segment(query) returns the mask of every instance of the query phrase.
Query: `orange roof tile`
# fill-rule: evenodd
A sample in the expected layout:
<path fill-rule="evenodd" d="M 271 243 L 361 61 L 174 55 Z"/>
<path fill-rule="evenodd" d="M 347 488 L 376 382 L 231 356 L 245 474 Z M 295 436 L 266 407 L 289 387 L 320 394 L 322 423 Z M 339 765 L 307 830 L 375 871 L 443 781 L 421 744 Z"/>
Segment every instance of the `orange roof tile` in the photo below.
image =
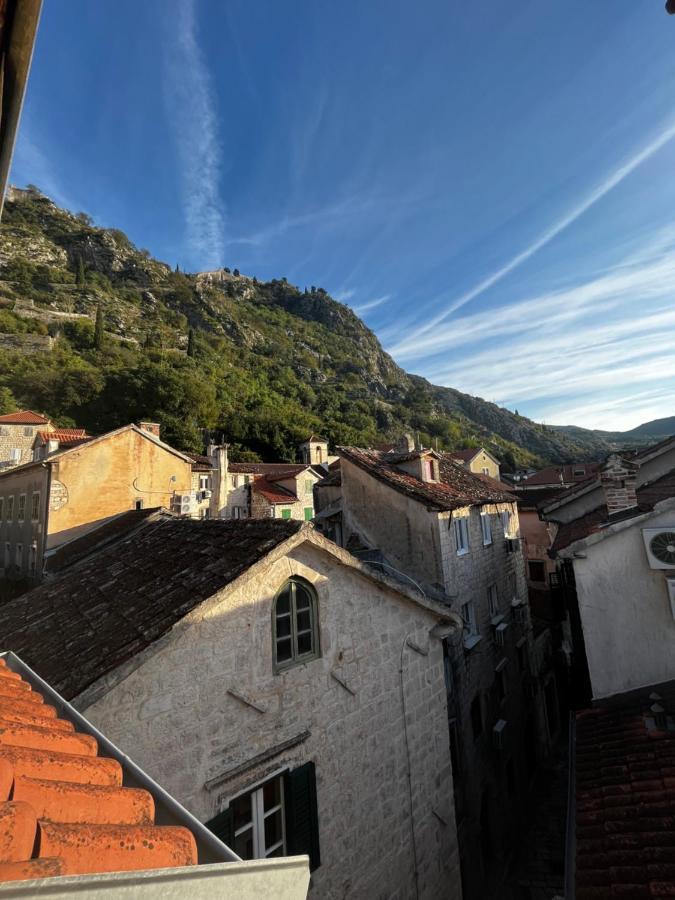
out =
<path fill-rule="evenodd" d="M 37 436 L 44 444 L 50 441 L 56 441 L 61 445 L 80 443 L 92 439 L 87 433 L 85 429 L 56 429 L 52 431 L 38 431 Z"/>
<path fill-rule="evenodd" d="M 22 410 L 0 416 L 0 424 L 45 425 L 49 423 L 49 419 L 41 415 L 29 410 Z"/>
<path fill-rule="evenodd" d="M 186 866 L 197 864 L 197 846 L 192 830 L 180 825 L 154 825 L 155 807 L 153 796 L 145 789 L 123 786 L 123 770 L 117 760 L 99 756 L 98 743 L 91 735 L 77 732 L 70 721 L 58 717 L 55 708 L 45 703 L 42 695 L 0 658 L 0 871 L 0 882 L 48 877 Z"/>

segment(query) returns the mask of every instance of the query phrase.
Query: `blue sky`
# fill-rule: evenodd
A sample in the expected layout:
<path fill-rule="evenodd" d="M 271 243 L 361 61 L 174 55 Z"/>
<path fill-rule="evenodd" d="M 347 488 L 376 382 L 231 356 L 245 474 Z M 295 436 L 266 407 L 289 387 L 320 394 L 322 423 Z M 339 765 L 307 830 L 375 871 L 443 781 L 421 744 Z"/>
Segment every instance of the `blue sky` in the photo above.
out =
<path fill-rule="evenodd" d="M 296 284 L 321 286 L 356 310 L 405 369 L 507 406 L 543 422 L 622 430 L 675 412 L 675 21 L 664 14 L 662 0 L 572 0 L 568 3 L 369 0 L 115 0 L 46 0 L 11 179 L 17 184 L 35 183 L 59 203 L 91 214 L 101 225 L 119 227 L 158 257 L 191 271 L 227 265 L 260 278 L 285 277 Z"/>

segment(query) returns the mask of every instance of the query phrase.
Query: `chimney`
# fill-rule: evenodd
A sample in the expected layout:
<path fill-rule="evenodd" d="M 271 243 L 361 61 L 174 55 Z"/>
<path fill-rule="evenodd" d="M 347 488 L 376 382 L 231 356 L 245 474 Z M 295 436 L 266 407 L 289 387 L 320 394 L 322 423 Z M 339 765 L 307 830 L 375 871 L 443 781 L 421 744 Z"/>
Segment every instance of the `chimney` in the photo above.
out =
<path fill-rule="evenodd" d="M 161 425 L 158 423 L 143 421 L 142 420 L 139 424 L 140 429 L 149 433 L 158 438 L 160 438 L 160 433 Z"/>
<path fill-rule="evenodd" d="M 395 446 L 396 451 L 405 453 L 412 452 L 415 448 L 415 441 L 412 435 L 408 433 L 404 433 Z"/>
<path fill-rule="evenodd" d="M 624 459 L 617 454 L 611 454 L 600 473 L 600 480 L 610 517 L 615 514 L 634 508 L 638 506 L 636 490 L 637 465 Z"/>

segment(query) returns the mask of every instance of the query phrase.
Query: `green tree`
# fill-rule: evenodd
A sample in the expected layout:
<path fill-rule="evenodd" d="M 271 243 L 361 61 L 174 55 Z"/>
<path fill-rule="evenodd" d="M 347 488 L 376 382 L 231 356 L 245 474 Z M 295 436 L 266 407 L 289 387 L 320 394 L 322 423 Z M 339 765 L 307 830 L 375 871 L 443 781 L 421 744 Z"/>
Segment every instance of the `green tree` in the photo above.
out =
<path fill-rule="evenodd" d="M 76 275 L 76 284 L 81 287 L 85 286 L 86 282 L 86 273 L 84 263 L 82 256 L 78 257 L 78 265 Z"/>
<path fill-rule="evenodd" d="M 193 358 L 195 355 L 195 336 L 194 329 L 190 327 L 188 333 L 187 356 Z"/>
<path fill-rule="evenodd" d="M 95 349 L 100 350 L 103 348 L 104 342 L 104 319 L 102 303 L 99 302 L 97 307 L 94 331 L 94 345 Z"/>

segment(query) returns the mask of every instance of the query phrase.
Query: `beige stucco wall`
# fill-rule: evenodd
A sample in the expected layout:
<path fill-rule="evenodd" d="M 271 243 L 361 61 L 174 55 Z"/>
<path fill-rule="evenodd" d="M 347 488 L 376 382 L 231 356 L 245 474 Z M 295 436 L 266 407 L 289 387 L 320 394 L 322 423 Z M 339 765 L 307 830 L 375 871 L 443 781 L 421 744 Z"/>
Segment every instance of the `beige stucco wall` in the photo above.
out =
<path fill-rule="evenodd" d="M 421 898 L 459 898 L 460 892 L 441 642 L 428 636 L 436 619 L 399 595 L 373 583 L 306 543 L 287 556 L 262 566 L 246 583 L 232 589 L 226 598 L 204 604 L 176 628 L 164 645 L 109 693 L 91 704 L 80 702 L 89 718 L 200 819 L 206 820 L 227 805 L 228 799 L 274 772 L 315 761 L 322 865 L 312 875 L 313 896 L 331 898 L 409 898 L 414 896 L 412 847 L 400 672 L 402 658 Z M 292 573 L 306 578 L 318 590 L 321 658 L 277 675 L 272 671 L 271 613 L 274 594 Z M 307 730 L 311 735 L 302 743 L 207 791 L 204 782 Z M 228 688 L 253 701 L 260 712 L 228 694 Z M 410 634 L 426 656 L 403 645 Z"/>
<path fill-rule="evenodd" d="M 500 476 L 500 467 L 485 451 L 481 450 L 475 458 L 470 463 L 469 468 L 473 473 L 482 474 L 486 474 L 495 479 L 499 480 Z M 484 468 L 488 469 L 487 473 L 482 472 Z"/>
<path fill-rule="evenodd" d="M 666 577 L 675 577 L 675 570 L 653 570 L 649 568 L 641 528 L 666 526 L 675 529 L 675 509 L 655 515 L 639 524 L 609 536 L 585 548 L 586 559 L 574 558 L 574 568 L 579 606 L 594 698 L 600 698 L 675 678 L 675 624 L 668 597 Z"/>
<path fill-rule="evenodd" d="M 73 538 L 102 523 L 111 516 L 133 508 L 136 500 L 142 500 L 145 507 L 163 506 L 170 507 L 173 494 L 190 493 L 192 480 L 191 463 L 166 449 L 160 443 L 130 428 L 101 440 L 84 445 L 53 460 L 50 495 L 50 508 L 47 547 L 51 548 Z"/>

